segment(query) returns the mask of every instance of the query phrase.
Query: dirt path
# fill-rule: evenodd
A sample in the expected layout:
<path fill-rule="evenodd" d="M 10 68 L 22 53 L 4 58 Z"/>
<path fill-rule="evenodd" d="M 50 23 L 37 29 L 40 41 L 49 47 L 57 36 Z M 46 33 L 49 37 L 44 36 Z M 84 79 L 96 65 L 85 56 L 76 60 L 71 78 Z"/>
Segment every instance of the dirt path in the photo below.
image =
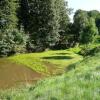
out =
<path fill-rule="evenodd" d="M 9 88 L 13 86 L 26 83 L 35 82 L 40 79 L 43 78 L 43 75 L 40 74 L 24 66 L 13 63 L 12 64 L 9 60 L 1 59 L 0 60 L 0 88 L 3 88 L 1 89 L 5 88 Z"/>

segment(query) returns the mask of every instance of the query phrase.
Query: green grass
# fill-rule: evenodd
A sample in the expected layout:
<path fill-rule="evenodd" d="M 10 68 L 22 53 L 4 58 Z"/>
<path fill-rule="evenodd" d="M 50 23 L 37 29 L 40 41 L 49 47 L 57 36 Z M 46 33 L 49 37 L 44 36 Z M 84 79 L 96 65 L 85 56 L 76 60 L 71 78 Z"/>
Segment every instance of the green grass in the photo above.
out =
<path fill-rule="evenodd" d="M 82 60 L 82 56 L 80 56 L 70 51 L 64 50 L 60 50 L 56 51 L 49 51 L 41 53 L 37 53 L 23 54 L 10 57 L 7 59 L 11 59 L 10 60 L 20 64 L 26 65 L 25 66 L 30 68 L 36 71 L 37 72 L 45 74 L 49 74 L 50 73 L 49 70 L 53 70 L 54 68 L 54 72 L 59 71 L 59 72 L 62 71 L 68 66 L 73 63 L 75 63 L 80 60 Z"/>
<path fill-rule="evenodd" d="M 70 71 L 62 75 L 63 76 L 55 77 L 53 78 L 48 80 L 48 79 L 44 81 L 39 83 L 34 90 L 34 97 L 37 97 L 33 99 L 37 100 L 41 100 L 43 98 L 45 100 L 100 100 L 100 53 L 99 53 L 97 54 L 96 55 L 92 57 L 88 57 L 84 59 L 84 60 L 80 62 L 75 65 L 73 65 L 73 69 Z M 51 98 L 55 98 L 56 99 L 51 99 Z M 46 88 L 43 88 L 44 87 Z"/>
<path fill-rule="evenodd" d="M 39 81 L 35 86 L 27 86 L 23 88 L 16 89 L 3 91 L 0 94 L 0 99 L 3 100 L 100 100 L 100 53 L 98 53 L 91 57 L 87 57 L 83 60 L 75 64 L 73 64 L 66 68 L 66 73 L 60 76 L 56 76 L 51 78 L 48 78 L 44 80 Z M 63 53 L 66 51 L 49 51 L 48 53 L 47 51 L 45 57 L 49 56 L 53 54 L 53 55 L 57 52 Z M 56 59 L 54 62 L 52 62 L 52 59 L 47 60 L 53 63 L 56 64 L 58 64 L 60 61 L 60 59 L 57 63 Z M 44 53 L 36 54 L 36 55 L 42 55 L 38 58 L 43 57 Z M 64 62 L 64 64 L 67 64 L 68 62 L 61 60 L 61 62 Z M 63 66 L 62 63 L 61 66 Z M 37 57 L 39 56 L 35 56 Z M 70 68 L 71 66 L 71 70 Z"/>

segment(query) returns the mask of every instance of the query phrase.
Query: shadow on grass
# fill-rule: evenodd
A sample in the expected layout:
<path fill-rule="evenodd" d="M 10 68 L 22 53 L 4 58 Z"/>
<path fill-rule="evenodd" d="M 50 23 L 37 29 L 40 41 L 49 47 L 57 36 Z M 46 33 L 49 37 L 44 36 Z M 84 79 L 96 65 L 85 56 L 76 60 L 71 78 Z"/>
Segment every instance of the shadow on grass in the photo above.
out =
<path fill-rule="evenodd" d="M 66 67 L 65 72 L 68 72 L 72 70 L 75 70 L 78 65 L 80 62 L 81 61 L 74 63 Z"/>
<path fill-rule="evenodd" d="M 74 57 L 68 56 L 50 56 L 48 57 L 42 57 L 42 59 L 46 59 L 57 60 L 61 60 L 72 59 Z"/>
<path fill-rule="evenodd" d="M 67 67 L 66 68 L 66 72 L 73 70 L 76 68 L 75 64 L 72 64 Z"/>
<path fill-rule="evenodd" d="M 71 53 L 55 53 L 58 55 L 64 55 L 68 54 L 69 55 Z"/>

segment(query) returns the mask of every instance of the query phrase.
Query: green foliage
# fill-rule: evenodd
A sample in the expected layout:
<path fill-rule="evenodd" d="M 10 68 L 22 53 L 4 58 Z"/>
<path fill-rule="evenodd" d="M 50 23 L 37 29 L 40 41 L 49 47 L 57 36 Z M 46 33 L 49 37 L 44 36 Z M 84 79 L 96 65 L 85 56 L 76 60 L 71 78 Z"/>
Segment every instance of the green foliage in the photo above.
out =
<path fill-rule="evenodd" d="M 85 29 L 88 23 L 88 16 L 86 11 L 82 10 L 77 10 L 75 13 L 73 20 L 74 20 L 73 24 L 71 24 L 69 25 L 70 29 L 69 31 L 71 35 L 72 33 L 73 38 L 72 36 L 72 41 L 75 46 L 76 43 L 80 43 L 81 32 L 82 34 L 83 32 L 83 29 Z M 87 35 L 87 32 L 86 33 Z M 84 35 L 85 34 L 83 34 L 83 35 Z"/>
<path fill-rule="evenodd" d="M 68 50 L 77 54 L 77 53 L 81 51 L 81 47 L 77 46 L 79 47 L 69 48 Z"/>
<path fill-rule="evenodd" d="M 29 3 L 29 11 L 30 9 L 29 18 L 28 32 L 30 35 L 30 39 L 32 42 L 30 43 L 37 46 L 39 46 L 43 45 L 44 47 L 44 48 L 49 45 L 54 44 L 55 44 L 56 41 L 58 41 L 59 34 L 58 33 L 59 29 L 58 31 L 59 26 L 58 23 L 58 18 L 57 18 L 58 16 L 56 12 L 55 5 L 55 1 L 53 0 L 48 0 L 44 1 L 38 0 L 39 1 L 34 0 L 32 1 L 27 2 Z M 33 43 L 34 40 L 34 44 Z"/>
<path fill-rule="evenodd" d="M 87 25 L 86 25 L 80 33 L 80 42 L 84 44 L 93 43 L 95 39 L 95 38 L 98 34 L 98 30 L 95 24 L 95 20 L 93 18 L 89 18 L 88 21 Z"/>
<path fill-rule="evenodd" d="M 67 44 L 66 46 L 67 42 L 68 38 L 67 40 L 68 36 L 68 29 L 69 19 L 69 15 L 70 9 L 68 7 L 68 2 L 66 2 L 63 0 L 57 0 L 57 7 L 56 8 L 58 12 L 58 15 L 56 16 L 59 16 L 59 36 L 60 34 L 59 40 L 56 44 L 56 47 L 54 48 L 60 49 L 67 48 Z"/>
<path fill-rule="evenodd" d="M 83 46 L 82 48 L 81 46 L 81 51 L 77 53 L 81 54 L 79 55 L 88 56 L 92 56 L 99 52 L 100 52 L 100 46 L 92 47 L 94 46 L 90 47 L 92 46 Z"/>
<path fill-rule="evenodd" d="M 100 12 L 96 10 L 91 10 L 93 11 L 89 11 L 88 14 L 89 16 L 95 19 L 95 22 L 98 29 L 100 35 Z"/>
<path fill-rule="evenodd" d="M 66 2 L 63 0 L 47 0 L 43 1 L 39 0 L 1 0 L 0 3 L 0 29 L 1 41 L 3 42 L 0 42 L 1 46 L 1 54 L 9 55 L 8 51 L 13 52 L 24 52 L 26 51 L 25 48 L 27 49 L 27 52 L 37 52 L 35 51 L 41 52 L 45 50 L 46 48 L 53 49 L 64 49 L 75 46 L 75 44 L 88 44 L 93 42 L 97 40 L 96 39 L 97 35 L 100 30 L 99 28 L 100 24 L 100 16 L 99 12 L 95 10 L 91 11 L 89 11 L 77 10 L 74 16 L 74 23 L 70 23 L 69 20 L 69 15 L 71 11 L 68 7 L 68 2 Z M 6 37 L 7 35 L 8 33 L 9 35 L 7 38 L 10 37 L 11 37 L 12 42 L 14 43 L 9 43 L 4 36 Z M 19 31 L 17 33 L 11 30 L 16 30 L 15 29 Z M 13 41 L 13 36 L 16 37 Z M 27 41 L 26 41 L 26 35 L 27 35 L 28 39 L 27 37 Z M 22 30 L 23 30 L 23 32 L 19 32 Z M 26 34 L 25 36 L 24 37 L 24 33 Z M 9 32 L 11 33 L 11 36 L 10 35 Z M 6 31 L 9 30 L 10 30 L 10 31 Z M 24 40 L 25 38 L 25 42 Z"/>
<path fill-rule="evenodd" d="M 77 10 L 74 16 L 74 22 L 76 29 L 79 29 L 76 31 L 81 31 L 86 25 L 88 23 L 88 19 L 87 12 L 83 10 Z M 77 34 L 77 33 L 76 32 L 76 34 Z"/>
<path fill-rule="evenodd" d="M 66 44 L 66 35 L 65 33 L 67 29 L 67 24 L 69 23 L 69 19 L 68 14 L 69 14 L 69 10 L 67 6 L 67 1 L 65 6 L 65 0 L 48 0 L 44 1 L 38 0 L 39 1 L 33 0 L 29 0 L 31 1 L 25 0 L 18 0 L 20 1 L 14 0 L 1 0 L 0 3 L 0 34 L 5 36 L 6 38 L 1 37 L 1 55 L 3 51 L 4 52 L 3 55 L 9 55 L 10 52 L 16 53 L 17 52 L 21 52 L 25 51 L 25 45 L 28 52 L 40 51 L 44 51 L 45 49 L 50 47 L 51 48 L 52 46 L 64 43 Z M 30 38 L 28 38 L 27 44 L 23 45 L 22 44 L 24 42 L 22 37 L 26 37 L 25 36 L 23 36 L 24 31 L 21 35 L 20 32 L 23 28 L 28 37 Z M 8 40 L 5 39 L 9 37 L 10 38 L 11 36 L 11 41 L 14 43 L 9 43 Z M 16 29 L 16 30 L 20 31 L 18 32 L 12 31 Z M 6 36 L 9 35 L 8 37 Z M 25 40 L 26 42 L 26 39 Z"/>
<path fill-rule="evenodd" d="M 100 43 L 100 35 L 99 35 L 97 36 L 96 37 L 96 38 L 94 42 L 96 43 Z"/>
<path fill-rule="evenodd" d="M 96 18 L 96 25 L 98 29 L 99 33 L 100 36 L 100 14 L 98 18 Z"/>
<path fill-rule="evenodd" d="M 77 41 L 83 44 L 87 44 L 91 43 L 95 40 L 95 36 L 98 35 L 98 29 L 96 25 L 95 18 L 96 17 L 91 17 L 95 15 L 96 16 L 94 13 L 92 15 L 92 11 L 90 12 L 85 11 L 81 10 L 77 10 L 74 16 L 74 25 L 73 23 L 74 28 L 74 32 L 77 32 L 75 34 L 75 38 L 73 39 L 79 40 Z"/>
<path fill-rule="evenodd" d="M 5 32 L 6 29 L 11 29 L 16 28 L 18 19 L 17 18 L 16 14 L 17 6 L 16 0 L 1 0 L 0 3 L 0 32 Z"/>
<path fill-rule="evenodd" d="M 26 38 L 24 34 L 19 32 L 20 31 L 14 30 L 6 30 L 6 31 L 3 35 L 1 32 L 0 37 L 0 56 L 6 56 L 14 54 L 18 52 L 23 52 L 26 50 L 24 49 L 26 44 L 25 45 L 26 41 Z M 17 49 L 20 48 L 20 50 Z"/>
<path fill-rule="evenodd" d="M 20 49 L 20 44 L 21 46 L 24 42 L 24 37 L 26 37 L 22 34 L 24 33 L 22 33 L 17 30 L 18 20 L 17 16 L 18 2 L 15 0 L 1 0 L 0 3 L 0 56 L 5 56 L 3 55 L 7 56 L 13 54 L 17 52 L 17 48 L 19 47 Z M 18 51 L 19 53 L 19 50 Z"/>
<path fill-rule="evenodd" d="M 26 51 L 26 45 L 29 37 L 25 35 L 23 31 L 14 30 L 13 32 L 12 30 L 12 34 L 14 38 L 13 40 L 15 44 L 13 50 L 13 52 L 18 53 L 25 53 Z"/>
<path fill-rule="evenodd" d="M 99 11 L 95 10 L 90 10 L 92 11 L 87 12 L 89 16 L 95 19 L 99 17 L 100 15 Z"/>
<path fill-rule="evenodd" d="M 29 10 L 28 0 L 17 0 L 19 1 L 18 4 L 19 6 L 17 10 L 18 24 L 19 29 L 24 28 L 25 33 L 28 33 L 29 29 L 29 27 L 30 21 L 29 23 L 30 19 L 29 21 L 30 17 L 29 14 L 30 8 Z"/>
<path fill-rule="evenodd" d="M 6 56 L 11 52 L 14 45 L 14 41 L 12 41 L 13 39 L 13 37 L 11 33 L 6 32 L 3 36 L 3 34 L 0 34 L 0 56 L 6 55 L 4 56 Z"/>
<path fill-rule="evenodd" d="M 66 29 L 68 22 L 69 24 L 69 19 L 68 14 L 69 10 L 65 4 L 65 1 L 63 0 L 47 0 L 43 1 L 39 0 L 38 1 L 34 0 L 27 1 L 25 0 L 21 0 L 20 3 L 20 8 L 19 17 L 21 21 L 19 22 L 21 26 L 22 25 L 23 25 L 26 32 L 26 33 L 30 34 L 30 38 L 27 49 L 30 51 L 30 50 L 34 51 L 38 51 L 38 47 L 42 47 L 40 49 L 44 50 L 43 49 L 51 47 L 61 42 L 66 41 L 65 34 Z"/>

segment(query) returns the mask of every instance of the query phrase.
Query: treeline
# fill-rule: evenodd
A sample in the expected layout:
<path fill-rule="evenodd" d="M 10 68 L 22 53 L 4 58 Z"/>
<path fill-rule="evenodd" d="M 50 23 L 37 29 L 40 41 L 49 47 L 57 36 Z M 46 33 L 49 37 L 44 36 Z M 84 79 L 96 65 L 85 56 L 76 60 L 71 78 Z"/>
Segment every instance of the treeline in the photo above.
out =
<path fill-rule="evenodd" d="M 70 22 L 69 15 L 71 11 L 72 10 L 68 8 L 67 2 L 63 0 L 0 0 L 0 56 L 8 56 L 16 53 L 31 52 L 36 52 L 43 51 L 48 48 L 51 49 L 65 49 L 76 45 L 77 44 L 87 44 L 92 42 L 95 41 L 95 37 L 100 33 L 100 13 L 97 11 L 91 11 L 89 12 L 80 10 L 76 11 L 75 15 L 74 16 L 74 22 L 72 23 Z"/>
<path fill-rule="evenodd" d="M 93 43 L 98 35 L 100 35 L 100 12 L 95 10 L 90 11 L 78 10 L 77 10 L 74 16 L 74 22 L 75 23 L 71 24 L 71 31 L 74 35 L 75 37 L 74 41 L 75 39 L 75 42 L 77 42 L 81 44 L 84 44 Z"/>

